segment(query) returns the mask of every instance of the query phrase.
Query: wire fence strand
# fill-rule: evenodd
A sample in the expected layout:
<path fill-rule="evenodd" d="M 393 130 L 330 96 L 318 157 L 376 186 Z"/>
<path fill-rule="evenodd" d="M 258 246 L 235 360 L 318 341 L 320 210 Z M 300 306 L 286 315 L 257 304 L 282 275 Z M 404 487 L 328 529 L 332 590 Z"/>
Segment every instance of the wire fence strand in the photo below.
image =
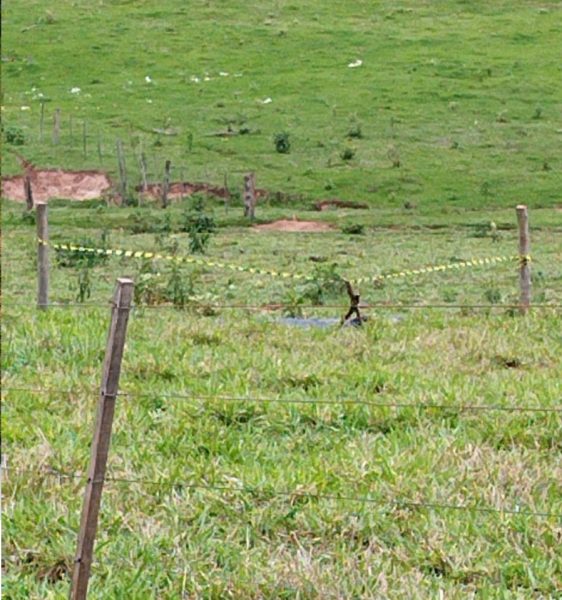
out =
<path fill-rule="evenodd" d="M 280 498 L 306 498 L 310 500 L 323 500 L 374 505 L 387 509 L 391 507 L 400 508 L 472 512 L 562 519 L 562 513 L 521 509 L 518 505 L 516 508 L 499 508 L 479 505 L 475 503 L 464 504 L 430 501 L 421 501 L 399 498 L 379 499 L 368 496 L 357 496 L 309 492 L 298 490 L 273 490 L 261 488 L 257 486 L 235 486 L 219 484 L 195 483 L 184 480 L 172 480 L 166 479 L 158 480 L 124 477 L 110 475 L 104 478 L 104 483 L 111 483 L 157 487 L 161 489 L 168 488 L 182 490 L 187 489 L 239 494 L 247 494 L 265 499 Z M 2 466 L 1 470 L 24 475 L 27 479 L 31 479 L 31 475 L 44 475 L 56 477 L 60 479 L 79 480 L 85 484 L 89 482 L 87 476 L 79 473 L 71 473 L 51 468 L 42 470 L 32 469 L 18 469 Z"/>
<path fill-rule="evenodd" d="M 361 310 L 377 310 L 456 309 L 513 310 L 522 308 L 522 304 L 481 304 L 450 304 L 446 303 L 426 304 L 390 303 L 359 304 Z M 273 303 L 257 305 L 251 304 L 232 304 L 210 303 L 198 301 L 189 305 L 181 306 L 170 304 L 149 305 L 145 304 L 138 304 L 131 306 L 132 310 L 174 309 L 178 310 L 201 307 L 220 310 L 224 309 L 258 311 L 265 311 L 269 312 L 294 308 L 295 304 Z M 111 302 L 88 303 L 68 302 L 57 302 L 44 305 L 48 308 L 111 308 Z M 349 308 L 349 304 L 311 304 L 307 305 L 298 305 L 298 310 L 315 309 L 332 309 L 345 310 Z M 535 303 L 524 307 L 532 309 L 562 309 L 562 303 Z M 2 307 L 21 307 L 36 310 L 36 305 L 32 303 L 16 302 L 2 302 Z"/>
<path fill-rule="evenodd" d="M 272 404 L 333 405 L 361 405 L 376 408 L 416 409 L 425 410 L 476 411 L 531 412 L 540 413 L 562 413 L 562 406 L 550 407 L 519 405 L 506 405 L 464 404 L 455 405 L 451 404 L 429 403 L 383 402 L 349 398 L 333 399 L 260 397 L 194 393 L 190 394 L 181 393 L 141 392 L 131 392 L 126 390 L 118 392 L 117 396 L 129 399 L 142 398 L 157 398 L 176 399 L 184 401 L 220 401 L 238 403 Z M 20 386 L 2 386 L 2 393 L 12 391 L 19 392 L 76 395 L 83 393 L 99 393 L 100 390 L 76 389 L 39 388 Z"/>

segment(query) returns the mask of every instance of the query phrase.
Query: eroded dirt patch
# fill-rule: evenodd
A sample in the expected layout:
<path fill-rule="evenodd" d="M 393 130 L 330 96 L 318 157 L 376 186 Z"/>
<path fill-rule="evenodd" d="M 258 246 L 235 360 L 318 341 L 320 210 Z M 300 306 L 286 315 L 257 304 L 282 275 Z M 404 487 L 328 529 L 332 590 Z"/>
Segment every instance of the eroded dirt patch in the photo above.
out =
<path fill-rule="evenodd" d="M 86 171 L 68 171 L 52 169 L 45 170 L 34 170 L 29 173 L 31 181 L 31 187 L 34 201 L 44 202 L 55 198 L 81 201 L 97 199 L 106 195 L 112 189 L 112 183 L 108 175 L 104 172 L 92 170 Z M 21 202 L 25 201 L 24 175 L 2 177 L 2 197 Z"/>
<path fill-rule="evenodd" d="M 298 232 L 323 232 L 333 230 L 332 226 L 324 222 L 312 221 L 286 220 L 279 220 L 273 222 L 254 226 L 254 229 L 258 230 L 273 231 Z"/>

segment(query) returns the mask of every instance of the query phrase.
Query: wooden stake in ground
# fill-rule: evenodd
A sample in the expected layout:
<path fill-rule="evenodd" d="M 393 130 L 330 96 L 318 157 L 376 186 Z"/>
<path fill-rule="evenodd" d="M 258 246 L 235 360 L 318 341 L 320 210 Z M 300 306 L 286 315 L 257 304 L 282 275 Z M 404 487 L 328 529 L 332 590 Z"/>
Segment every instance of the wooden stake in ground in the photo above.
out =
<path fill-rule="evenodd" d="M 40 125 L 40 135 L 39 139 L 41 144 L 43 142 L 44 122 L 45 103 L 42 99 L 41 103 L 40 118 L 40 122 L 39 127 Z"/>
<path fill-rule="evenodd" d="M 520 311 L 524 314 L 528 311 L 531 300 L 531 282 L 530 259 L 530 242 L 528 218 L 528 211 L 526 205 L 518 205 L 516 209 L 519 231 L 519 242 L 520 272 L 519 276 L 520 284 Z"/>
<path fill-rule="evenodd" d="M 167 160 L 166 159 L 165 166 L 164 179 L 162 189 L 162 208 L 167 208 L 168 204 L 169 204 L 168 200 L 168 196 L 170 181 L 170 175 L 171 161 Z"/>
<path fill-rule="evenodd" d="M 128 321 L 134 285 L 132 279 L 120 278 L 117 282 L 106 349 L 96 423 L 92 443 L 90 465 L 85 493 L 71 586 L 70 600 L 82 600 L 86 599 L 96 533 L 111 436 L 113 419 Z"/>
<path fill-rule="evenodd" d="M 116 142 L 117 155 L 119 168 L 120 184 L 120 192 L 122 204 L 125 204 L 127 199 L 127 176 L 125 160 L 123 150 L 122 143 L 119 138 Z"/>
<path fill-rule="evenodd" d="M 146 193 L 148 189 L 147 170 L 146 156 L 144 152 L 141 152 L 140 157 L 140 164 L 142 180 L 142 191 Z"/>
<path fill-rule="evenodd" d="M 98 129 L 97 144 L 97 149 L 99 162 L 101 163 L 103 158 L 101 133 Z"/>
<path fill-rule="evenodd" d="M 49 272 L 48 249 L 48 228 L 47 203 L 36 203 L 37 244 L 38 268 L 38 294 L 37 305 L 39 309 L 46 310 L 48 303 Z"/>
<path fill-rule="evenodd" d="M 32 192 L 31 177 L 29 173 L 26 173 L 24 177 L 24 190 L 27 210 L 30 211 L 32 210 L 34 205 Z"/>
<path fill-rule="evenodd" d="M 227 173 L 224 173 L 224 202 L 225 212 L 226 212 L 228 204 L 231 199 L 231 196 L 230 191 L 228 186 Z"/>
<path fill-rule="evenodd" d="M 87 124 L 85 120 L 83 123 L 83 154 L 84 158 L 87 158 Z"/>
<path fill-rule="evenodd" d="M 255 173 L 250 173 L 244 176 L 244 216 L 254 220 L 255 216 L 255 206 L 256 202 L 255 187 Z"/>
<path fill-rule="evenodd" d="M 60 135 L 60 117 L 61 113 L 60 108 L 57 108 L 54 113 L 53 126 L 53 144 L 58 146 Z"/>

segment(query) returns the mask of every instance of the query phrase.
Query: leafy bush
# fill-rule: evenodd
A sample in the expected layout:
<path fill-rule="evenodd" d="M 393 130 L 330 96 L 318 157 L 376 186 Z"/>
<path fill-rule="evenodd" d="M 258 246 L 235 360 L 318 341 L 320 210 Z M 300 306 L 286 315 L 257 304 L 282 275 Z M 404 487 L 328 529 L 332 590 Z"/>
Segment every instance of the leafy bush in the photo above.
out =
<path fill-rule="evenodd" d="M 347 137 L 350 138 L 359 139 L 363 138 L 361 125 L 358 123 L 352 123 L 349 130 L 348 129 Z"/>
<path fill-rule="evenodd" d="M 289 153 L 290 151 L 291 143 L 290 145 L 289 134 L 286 132 L 279 132 L 274 137 L 274 142 L 275 148 L 278 153 Z"/>
<path fill-rule="evenodd" d="M 363 224 L 359 224 L 355 223 L 357 224 L 352 224 L 345 226 L 342 227 L 342 232 L 348 234 L 356 235 L 360 235 L 365 233 L 365 229 Z"/>
<path fill-rule="evenodd" d="M 9 126 L 4 129 L 4 136 L 6 143 L 12 145 L 17 146 L 21 146 L 25 144 L 25 137 L 22 129 L 18 127 L 14 126 Z"/>
<path fill-rule="evenodd" d="M 345 147 L 340 153 L 340 158 L 345 161 L 349 161 L 353 159 L 355 155 L 355 151 L 354 149 L 350 147 Z"/>

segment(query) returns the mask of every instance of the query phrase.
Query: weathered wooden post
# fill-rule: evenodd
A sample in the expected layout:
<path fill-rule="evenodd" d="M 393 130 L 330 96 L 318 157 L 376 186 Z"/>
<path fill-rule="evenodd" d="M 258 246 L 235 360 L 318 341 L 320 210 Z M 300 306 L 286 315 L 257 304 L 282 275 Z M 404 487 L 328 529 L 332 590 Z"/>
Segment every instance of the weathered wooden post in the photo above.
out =
<path fill-rule="evenodd" d="M 86 599 L 99 513 L 111 436 L 113 419 L 118 388 L 127 327 L 134 285 L 132 279 L 120 278 L 117 282 L 106 349 L 96 423 L 92 442 L 90 463 L 83 505 L 72 579 L 70 596 L 71 600 L 82 600 Z"/>
<path fill-rule="evenodd" d="M 255 206 L 256 202 L 255 189 L 255 175 L 253 172 L 244 176 L 244 216 L 254 220 L 255 217 Z"/>
<path fill-rule="evenodd" d="M 87 123 L 85 120 L 83 123 L 83 154 L 84 158 L 87 158 Z"/>
<path fill-rule="evenodd" d="M 58 146 L 60 135 L 60 116 L 61 112 L 60 108 L 57 108 L 54 113 L 53 126 L 53 144 Z"/>
<path fill-rule="evenodd" d="M 24 176 L 24 190 L 27 210 L 30 211 L 32 210 L 34 205 L 32 192 L 31 177 L 27 171 Z"/>
<path fill-rule="evenodd" d="M 528 312 L 531 300 L 531 282 L 530 259 L 530 243 L 528 217 L 528 210 L 526 205 L 518 205 L 516 209 L 519 231 L 519 247 L 520 269 L 519 275 L 520 285 L 520 310 L 523 315 Z"/>
<path fill-rule="evenodd" d="M 141 152 L 140 157 L 140 165 L 142 181 L 142 190 L 145 194 L 148 190 L 147 167 L 146 156 L 144 152 Z"/>
<path fill-rule="evenodd" d="M 48 305 L 49 270 L 48 249 L 48 227 L 47 204 L 38 202 L 36 205 L 36 221 L 38 268 L 38 288 L 37 305 L 39 309 L 45 310 Z"/>
<path fill-rule="evenodd" d="M 44 124 L 45 102 L 42 98 L 40 105 L 41 106 L 40 113 L 39 135 L 39 140 L 41 144 L 43 142 Z"/>
<path fill-rule="evenodd" d="M 167 159 L 165 162 L 164 179 L 162 187 L 162 208 L 167 208 L 169 204 L 168 199 L 169 188 L 170 182 L 170 175 L 171 161 Z"/>
<path fill-rule="evenodd" d="M 122 143 L 119 138 L 116 142 L 116 146 L 118 162 L 119 169 L 120 185 L 120 192 L 122 204 L 125 204 L 127 199 L 127 176 L 125 160 L 123 150 Z"/>

